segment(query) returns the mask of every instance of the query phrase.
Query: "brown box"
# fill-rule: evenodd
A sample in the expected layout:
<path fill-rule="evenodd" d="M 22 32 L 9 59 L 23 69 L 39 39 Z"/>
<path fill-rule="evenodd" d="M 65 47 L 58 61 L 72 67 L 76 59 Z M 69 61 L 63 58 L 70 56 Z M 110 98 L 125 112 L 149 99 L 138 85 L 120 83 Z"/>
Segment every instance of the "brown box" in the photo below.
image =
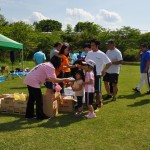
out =
<path fill-rule="evenodd" d="M 56 99 L 55 101 L 55 96 L 53 99 L 51 95 L 47 94 L 48 95 L 43 95 L 43 111 L 47 116 L 52 117 L 57 115 L 58 113 L 58 104 Z"/>
<path fill-rule="evenodd" d="M 12 97 L 13 97 L 13 94 L 4 94 L 0 95 L 1 98 Z"/>
<path fill-rule="evenodd" d="M 61 104 L 58 100 L 58 110 L 61 112 L 73 112 L 74 111 L 74 107 L 76 100 L 72 97 L 74 96 L 64 96 L 63 99 L 63 104 Z"/>
<path fill-rule="evenodd" d="M 0 98 L 0 113 L 1 111 L 1 101 L 5 99 L 4 98 Z"/>
<path fill-rule="evenodd" d="M 8 98 L 3 98 L 5 99 L 1 100 L 1 112 L 8 113 L 13 113 L 14 109 L 14 99 L 11 97 L 6 97 Z"/>
<path fill-rule="evenodd" d="M 26 113 L 27 101 L 21 101 L 17 100 L 19 101 L 14 101 L 14 113 L 17 114 L 15 113 L 20 114 L 25 114 Z"/>

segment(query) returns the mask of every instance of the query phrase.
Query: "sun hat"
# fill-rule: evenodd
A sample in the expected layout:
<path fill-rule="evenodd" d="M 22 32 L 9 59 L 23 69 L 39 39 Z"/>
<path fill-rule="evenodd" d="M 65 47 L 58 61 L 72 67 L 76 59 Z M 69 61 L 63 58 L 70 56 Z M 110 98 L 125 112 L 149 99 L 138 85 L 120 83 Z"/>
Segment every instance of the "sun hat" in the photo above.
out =
<path fill-rule="evenodd" d="M 87 61 L 81 63 L 85 65 L 87 64 L 93 67 L 93 69 L 95 65 L 96 66 L 95 62 L 92 60 L 88 59 Z"/>

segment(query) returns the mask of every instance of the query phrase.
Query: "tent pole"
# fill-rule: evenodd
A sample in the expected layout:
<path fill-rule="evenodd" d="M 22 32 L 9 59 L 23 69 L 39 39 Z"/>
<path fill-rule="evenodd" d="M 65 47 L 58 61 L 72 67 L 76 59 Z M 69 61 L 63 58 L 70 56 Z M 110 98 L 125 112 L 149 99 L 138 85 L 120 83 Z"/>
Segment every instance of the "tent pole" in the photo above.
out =
<path fill-rule="evenodd" d="M 22 51 L 22 72 L 24 69 L 24 59 L 23 48 Z"/>

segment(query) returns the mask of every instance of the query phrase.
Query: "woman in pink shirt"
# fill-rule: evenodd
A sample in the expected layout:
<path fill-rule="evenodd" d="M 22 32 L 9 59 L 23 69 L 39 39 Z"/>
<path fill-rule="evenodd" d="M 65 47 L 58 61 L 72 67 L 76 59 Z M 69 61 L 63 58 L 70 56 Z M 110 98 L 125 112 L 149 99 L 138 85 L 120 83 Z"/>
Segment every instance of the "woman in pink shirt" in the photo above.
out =
<path fill-rule="evenodd" d="M 36 102 L 36 115 L 37 119 L 41 119 L 41 120 L 50 118 L 44 114 L 43 111 L 43 105 L 42 94 L 40 86 L 41 84 L 45 83 L 45 81 L 56 83 L 57 82 L 61 82 L 65 81 L 66 82 L 70 82 L 71 80 L 72 79 L 64 78 L 60 78 L 62 79 L 56 78 L 55 69 L 59 68 L 61 63 L 61 58 L 58 56 L 54 56 L 51 60 L 50 62 L 40 64 L 33 68 L 24 79 L 24 83 L 27 85 L 29 93 L 29 97 L 27 105 L 26 113 L 25 118 L 29 119 L 34 117 L 34 102 Z"/>

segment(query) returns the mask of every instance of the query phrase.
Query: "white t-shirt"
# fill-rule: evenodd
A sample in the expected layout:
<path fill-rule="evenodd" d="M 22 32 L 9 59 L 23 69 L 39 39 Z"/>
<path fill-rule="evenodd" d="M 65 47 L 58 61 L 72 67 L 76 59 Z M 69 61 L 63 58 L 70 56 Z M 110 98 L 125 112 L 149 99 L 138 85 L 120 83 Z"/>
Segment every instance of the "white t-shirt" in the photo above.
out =
<path fill-rule="evenodd" d="M 96 52 L 90 51 L 88 52 L 86 57 L 85 60 L 86 61 L 89 59 L 93 60 L 96 64 L 96 69 L 97 75 L 101 75 L 101 73 L 105 64 L 107 64 L 111 62 L 110 60 L 105 53 L 99 50 Z"/>
<path fill-rule="evenodd" d="M 94 84 L 95 80 L 94 79 L 94 75 L 93 71 L 89 71 L 91 72 L 86 72 L 85 75 L 85 82 L 90 82 L 88 81 L 93 80 L 93 84 L 85 84 L 85 92 L 94 93 L 95 91 Z"/>
<path fill-rule="evenodd" d="M 122 55 L 120 51 L 116 48 L 113 50 L 107 50 L 106 54 L 109 58 L 111 61 L 112 62 L 123 60 L 122 57 Z M 115 73 L 119 74 L 120 70 L 121 64 L 117 65 L 113 65 L 113 63 L 107 70 L 106 72 L 109 73 Z"/>
<path fill-rule="evenodd" d="M 58 57 L 59 51 L 57 49 L 53 49 L 52 51 L 51 49 L 50 56 L 50 60 L 53 56 L 57 55 Z"/>

